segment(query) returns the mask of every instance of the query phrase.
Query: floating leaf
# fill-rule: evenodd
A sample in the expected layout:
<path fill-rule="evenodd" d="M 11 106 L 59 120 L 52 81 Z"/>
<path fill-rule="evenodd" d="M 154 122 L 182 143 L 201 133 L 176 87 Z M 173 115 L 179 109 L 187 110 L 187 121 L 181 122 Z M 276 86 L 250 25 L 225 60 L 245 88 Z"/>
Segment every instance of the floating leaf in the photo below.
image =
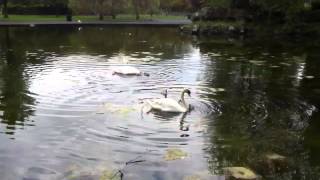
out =
<path fill-rule="evenodd" d="M 99 179 L 100 180 L 121 180 L 121 176 L 120 172 L 113 170 L 104 170 L 102 173 L 102 174 Z"/>
<path fill-rule="evenodd" d="M 110 180 L 121 180 L 121 175 L 119 171 L 112 168 L 106 168 L 105 166 L 101 167 L 97 166 L 98 167 L 80 167 L 73 165 L 64 173 L 63 178 L 65 180 Z"/>
<path fill-rule="evenodd" d="M 247 168 L 243 167 L 226 167 L 228 168 L 224 168 L 226 175 L 232 176 L 233 177 L 237 179 L 241 179 L 246 180 L 256 179 L 257 177 L 257 175 L 251 170 Z"/>
<path fill-rule="evenodd" d="M 135 107 L 119 105 L 108 103 L 107 103 L 103 105 L 104 106 L 100 108 L 97 112 L 97 114 L 101 114 L 108 113 L 116 114 L 122 116 L 126 116 L 131 113 L 136 111 L 137 109 Z"/>
<path fill-rule="evenodd" d="M 234 57 L 231 57 L 226 60 L 228 61 L 234 61 L 238 60 Z"/>
<path fill-rule="evenodd" d="M 280 161 L 285 159 L 287 157 L 274 153 L 270 154 L 267 154 L 266 157 L 268 160 L 280 160 Z"/>
<path fill-rule="evenodd" d="M 200 175 L 192 175 L 184 177 L 184 179 L 182 180 L 203 180 Z"/>
<path fill-rule="evenodd" d="M 305 76 L 306 79 L 313 79 L 315 77 L 313 76 Z"/>
<path fill-rule="evenodd" d="M 218 57 L 223 56 L 221 54 L 217 53 L 209 53 L 207 54 L 213 57 Z"/>
<path fill-rule="evenodd" d="M 264 61 L 250 60 L 249 62 L 256 65 L 262 65 L 266 62 Z"/>
<path fill-rule="evenodd" d="M 291 66 L 291 64 L 282 62 L 281 64 L 280 62 L 280 65 L 289 66 Z"/>
<path fill-rule="evenodd" d="M 167 161 L 177 160 L 179 159 L 183 159 L 187 157 L 188 155 L 187 153 L 179 149 L 168 149 L 166 152 L 164 159 Z"/>
<path fill-rule="evenodd" d="M 185 180 L 206 180 L 217 179 L 217 177 L 213 175 L 212 175 L 206 170 L 202 171 L 200 171 L 195 173 L 191 175 L 186 176 L 182 179 Z"/>
<path fill-rule="evenodd" d="M 223 88 L 208 88 L 210 91 L 215 92 L 223 92 L 226 90 Z"/>

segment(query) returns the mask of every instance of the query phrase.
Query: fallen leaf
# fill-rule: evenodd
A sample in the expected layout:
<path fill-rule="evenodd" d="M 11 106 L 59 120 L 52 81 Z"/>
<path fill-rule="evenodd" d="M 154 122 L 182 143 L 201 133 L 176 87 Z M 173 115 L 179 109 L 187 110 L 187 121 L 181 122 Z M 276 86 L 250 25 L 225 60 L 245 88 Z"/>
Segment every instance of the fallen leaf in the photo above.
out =
<path fill-rule="evenodd" d="M 270 153 L 272 154 L 267 154 L 266 157 L 268 160 L 283 160 L 287 157 L 274 153 Z"/>

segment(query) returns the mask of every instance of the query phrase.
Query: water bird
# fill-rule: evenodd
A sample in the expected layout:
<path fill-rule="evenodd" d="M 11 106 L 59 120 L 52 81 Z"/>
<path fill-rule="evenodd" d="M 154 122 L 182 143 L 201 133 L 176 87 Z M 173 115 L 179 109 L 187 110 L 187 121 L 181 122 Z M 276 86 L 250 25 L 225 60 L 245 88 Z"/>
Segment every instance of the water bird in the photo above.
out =
<path fill-rule="evenodd" d="M 138 69 L 134 67 L 130 66 L 120 66 L 112 69 L 112 74 L 115 75 L 126 75 L 128 76 L 133 75 L 140 76 L 142 75 L 149 76 L 149 74 L 144 72 L 142 72 Z"/>
<path fill-rule="evenodd" d="M 153 110 L 165 112 L 171 112 L 182 113 L 186 112 L 190 110 L 190 105 L 186 103 L 184 98 L 184 94 L 189 94 L 187 95 L 191 96 L 191 91 L 188 89 L 183 89 L 183 91 L 181 93 L 181 97 L 180 101 L 177 101 L 173 99 L 169 98 L 167 98 L 167 94 L 166 93 L 165 98 L 156 99 L 148 100 L 146 102 L 147 107 L 149 108 L 147 112 Z"/>
<path fill-rule="evenodd" d="M 161 94 L 165 97 L 163 98 L 167 98 L 168 92 L 167 88 L 166 90 L 165 88 L 162 92 L 161 90 Z"/>

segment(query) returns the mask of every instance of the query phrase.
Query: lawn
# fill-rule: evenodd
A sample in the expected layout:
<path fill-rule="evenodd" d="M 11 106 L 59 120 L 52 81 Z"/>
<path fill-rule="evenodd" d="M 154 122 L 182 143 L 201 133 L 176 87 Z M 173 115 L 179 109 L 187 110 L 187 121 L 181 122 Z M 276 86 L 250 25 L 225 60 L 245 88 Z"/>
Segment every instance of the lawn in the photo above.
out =
<path fill-rule="evenodd" d="M 9 15 L 9 18 L 7 19 L 0 17 L 0 21 L 15 22 L 48 22 L 65 21 L 66 17 L 65 16 L 45 15 Z M 167 15 L 169 16 L 163 15 L 155 15 L 152 17 L 149 15 L 140 15 L 140 21 L 147 20 L 182 20 L 187 18 L 185 16 Z M 105 16 L 104 20 L 107 21 L 135 21 L 135 15 L 125 14 L 121 14 L 123 15 L 118 15 L 116 19 L 113 19 L 109 16 Z M 98 21 L 98 17 L 90 15 L 91 16 L 73 16 L 73 21 L 77 21 L 80 20 L 83 22 L 87 22 Z"/>

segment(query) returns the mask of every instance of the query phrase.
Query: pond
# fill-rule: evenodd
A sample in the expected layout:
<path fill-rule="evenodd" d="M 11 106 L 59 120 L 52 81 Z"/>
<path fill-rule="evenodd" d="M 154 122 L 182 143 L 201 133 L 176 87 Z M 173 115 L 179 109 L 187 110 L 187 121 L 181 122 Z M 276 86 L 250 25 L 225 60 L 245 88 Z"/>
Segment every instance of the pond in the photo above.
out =
<path fill-rule="evenodd" d="M 176 28 L 154 27 L 138 27 L 28 28 L 12 28 L 0 28 L 0 174 L 2 179 L 10 180 L 23 179 L 27 180 L 48 179 L 135 179 L 139 180 L 186 179 L 224 179 L 227 167 L 246 167 L 265 179 L 317 179 L 320 175 L 320 112 L 320 53 L 317 45 L 310 41 L 292 41 L 256 38 L 240 40 L 220 37 L 200 38 L 181 35 Z M 192 110 L 186 113 L 175 113 L 145 112 L 143 106 L 148 99 L 162 97 L 161 92 L 167 88 L 169 98 L 178 99 L 183 88 L 188 88 L 191 92 L 191 97 L 186 97 L 186 101 L 191 104 Z M 113 68 L 125 65 L 135 66 L 151 76 L 120 76 L 113 74 Z"/>

